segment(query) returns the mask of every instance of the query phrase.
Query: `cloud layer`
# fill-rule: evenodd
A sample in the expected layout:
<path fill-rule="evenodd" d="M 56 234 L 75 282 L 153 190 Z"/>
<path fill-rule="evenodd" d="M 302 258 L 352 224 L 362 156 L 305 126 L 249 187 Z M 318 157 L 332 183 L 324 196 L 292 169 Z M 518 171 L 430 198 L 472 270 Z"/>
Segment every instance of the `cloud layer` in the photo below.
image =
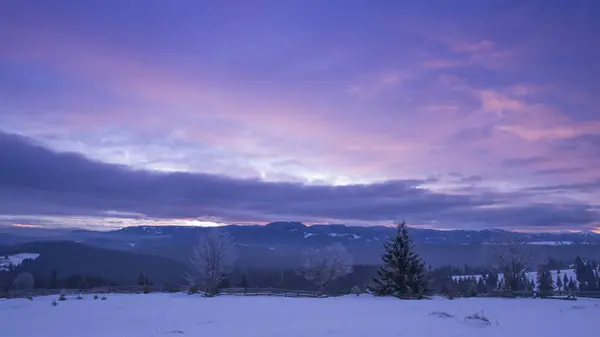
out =
<path fill-rule="evenodd" d="M 525 205 L 512 205 L 509 200 L 529 197 L 525 190 L 520 195 L 484 192 L 460 193 L 439 193 L 424 187 L 429 181 L 398 180 L 367 184 L 336 186 L 264 181 L 253 179 L 243 179 L 200 173 L 171 173 L 136 170 L 123 166 L 92 161 L 76 153 L 58 153 L 40 146 L 21 136 L 0 132 L 0 213 L 13 214 L 14 221 L 20 218 L 32 220 L 31 215 L 76 216 L 99 216 L 119 218 L 136 218 L 143 222 L 148 219 L 209 219 L 222 222 L 242 222 L 249 219 L 259 222 L 286 219 L 298 219 L 311 222 L 343 222 L 367 224 L 383 223 L 402 218 L 417 224 L 431 226 L 437 224 L 452 227 L 472 227 L 491 226 L 513 228 L 552 228 L 556 226 L 571 228 L 590 228 L 599 218 L 598 213 L 585 204 L 530 203 Z M 575 186 L 565 186 L 560 188 L 578 188 Z"/>
<path fill-rule="evenodd" d="M 178 1 L 112 1 L 58 2 L 37 3 L 11 2 L 0 5 L 0 71 L 0 128 L 5 146 L 2 179 L 3 214 L 62 217 L 80 215 L 107 218 L 106 210 L 140 213 L 161 219 L 206 216 L 228 221 L 259 222 L 277 219 L 371 222 L 403 217 L 443 227 L 532 226 L 559 229 L 593 227 L 600 202 L 600 115 L 598 111 L 600 86 L 600 43 L 594 38 L 600 30 L 600 2 L 522 3 L 467 1 L 460 8 L 444 1 L 391 3 L 375 7 L 365 2 L 284 1 L 261 6 L 254 3 Z"/>

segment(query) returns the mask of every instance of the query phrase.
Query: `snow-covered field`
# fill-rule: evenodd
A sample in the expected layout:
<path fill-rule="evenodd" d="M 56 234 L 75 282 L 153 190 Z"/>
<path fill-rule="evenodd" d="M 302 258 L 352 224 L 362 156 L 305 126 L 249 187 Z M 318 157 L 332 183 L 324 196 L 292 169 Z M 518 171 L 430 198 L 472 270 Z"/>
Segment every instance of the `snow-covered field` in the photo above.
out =
<path fill-rule="evenodd" d="M 597 319 L 600 315 L 600 300 L 582 299 L 575 301 L 531 299 L 439 299 L 416 301 L 399 300 L 392 298 L 378 298 L 365 295 L 318 299 L 304 299 L 273 297 L 244 297 L 224 296 L 213 298 L 204 298 L 197 295 L 171 294 L 108 295 L 107 301 L 94 300 L 88 295 L 83 301 L 70 298 L 54 307 L 50 304 L 57 296 L 36 298 L 32 301 L 25 299 L 0 300 L 0 336 L 13 337 L 144 337 L 177 335 L 188 336 L 233 337 L 330 336 L 353 337 L 392 336 L 421 337 L 450 337 L 454 336 L 473 337 L 497 336 L 524 337 L 538 336 L 551 337 L 587 337 L 599 328 Z M 481 312 L 489 319 L 490 325 L 464 317 Z M 447 313 L 454 317 L 448 317 L 433 312 Z"/>
<path fill-rule="evenodd" d="M 7 268 L 11 263 L 15 266 L 17 266 L 21 264 L 24 260 L 29 259 L 37 259 L 40 255 L 36 253 L 21 253 L 19 254 L 12 255 L 6 256 L 0 256 L 0 271 L 7 269 Z"/>

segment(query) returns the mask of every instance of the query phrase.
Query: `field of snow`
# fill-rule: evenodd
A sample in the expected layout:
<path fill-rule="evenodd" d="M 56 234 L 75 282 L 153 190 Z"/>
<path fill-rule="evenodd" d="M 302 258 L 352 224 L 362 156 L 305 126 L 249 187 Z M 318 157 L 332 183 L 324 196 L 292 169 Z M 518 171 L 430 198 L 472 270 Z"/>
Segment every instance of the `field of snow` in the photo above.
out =
<path fill-rule="evenodd" d="M 25 299 L 0 300 L 0 336 L 21 337 L 143 337 L 179 335 L 188 336 L 300 337 L 336 336 L 345 337 L 398 336 L 415 337 L 487 337 L 529 337 L 533 336 L 562 337 L 565 333 L 572 337 L 588 336 L 597 329 L 597 318 L 600 314 L 600 300 L 582 299 L 575 301 L 531 299 L 486 299 L 480 298 L 448 300 L 437 298 L 432 300 L 412 301 L 372 297 L 367 295 L 317 299 L 270 297 L 242 297 L 226 296 L 207 298 L 196 295 L 158 294 L 108 295 L 108 300 L 94 300 L 88 295 L 83 301 L 70 298 L 54 307 L 50 304 L 57 296 L 36 298 L 32 301 Z M 489 319 L 489 324 L 464 317 L 481 312 Z"/>
<path fill-rule="evenodd" d="M 572 278 L 578 285 L 576 275 L 574 269 L 566 269 L 564 270 L 560 270 L 560 276 L 562 281 L 565 274 L 566 274 L 568 278 Z M 461 278 L 469 278 L 474 277 L 477 281 L 483 276 L 478 274 L 476 275 L 460 275 L 452 276 L 453 280 L 458 280 Z M 526 275 L 527 279 L 534 281 L 537 287 L 537 272 L 527 272 Z M 558 275 L 558 270 L 551 270 L 552 277 L 556 288 L 556 283 Z M 498 276 L 499 282 L 505 278 L 501 272 Z"/>
<path fill-rule="evenodd" d="M 12 264 L 16 266 L 20 265 L 23 261 L 27 259 L 31 259 L 36 260 L 39 256 L 39 254 L 35 253 L 22 253 L 18 254 L 5 256 L 0 256 L 0 271 L 6 270 L 9 265 Z"/>

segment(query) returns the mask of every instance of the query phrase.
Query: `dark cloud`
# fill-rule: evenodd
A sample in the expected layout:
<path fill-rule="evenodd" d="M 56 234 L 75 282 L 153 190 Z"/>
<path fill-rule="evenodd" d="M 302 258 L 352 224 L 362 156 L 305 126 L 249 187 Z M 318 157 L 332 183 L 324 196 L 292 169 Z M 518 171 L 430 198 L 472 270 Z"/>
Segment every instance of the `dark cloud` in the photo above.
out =
<path fill-rule="evenodd" d="M 503 165 L 510 167 L 527 167 L 545 163 L 551 160 L 550 159 L 550 158 L 538 156 L 522 158 L 517 158 L 507 159 L 502 162 Z"/>
<path fill-rule="evenodd" d="M 543 186 L 538 186 L 526 189 L 530 191 L 551 192 L 572 192 L 589 193 L 600 192 L 600 180 L 594 180 L 592 181 L 584 182 L 580 183 L 560 184 L 551 185 Z"/>
<path fill-rule="evenodd" d="M 0 214 L 77 215 L 106 216 L 106 211 L 142 213 L 154 218 L 215 217 L 229 221 L 248 221 L 294 219 L 302 221 L 322 219 L 336 219 L 369 223 L 403 218 L 409 221 L 434 221 L 452 227 L 468 224 L 491 227 L 506 226 L 521 226 L 584 225 L 597 220 L 597 215 L 584 206 L 537 205 L 514 207 L 502 206 L 502 196 L 495 194 L 454 194 L 436 193 L 420 186 L 426 182 L 419 180 L 398 180 L 360 185 L 334 186 L 279 182 L 268 182 L 252 179 L 237 179 L 216 175 L 196 173 L 166 173 L 137 170 L 122 166 L 96 162 L 74 153 L 57 153 L 35 144 L 26 138 L 0 132 Z M 481 177 L 471 177 L 477 181 Z"/>
<path fill-rule="evenodd" d="M 560 175 L 565 174 L 576 173 L 585 172 L 586 170 L 582 168 L 578 168 L 572 167 L 574 168 L 567 168 L 549 169 L 539 170 L 532 173 L 535 175 Z"/>

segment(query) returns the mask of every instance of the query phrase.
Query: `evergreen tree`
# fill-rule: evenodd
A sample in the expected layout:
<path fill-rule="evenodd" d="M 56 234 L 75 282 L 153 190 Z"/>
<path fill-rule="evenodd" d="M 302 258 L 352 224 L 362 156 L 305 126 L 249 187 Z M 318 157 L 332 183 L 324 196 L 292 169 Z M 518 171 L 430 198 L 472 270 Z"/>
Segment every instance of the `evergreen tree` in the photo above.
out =
<path fill-rule="evenodd" d="M 563 286 L 565 291 L 572 290 L 570 289 L 569 288 L 569 277 L 568 279 L 566 272 L 563 277 Z"/>
<path fill-rule="evenodd" d="M 85 275 L 82 275 L 80 280 L 79 289 L 87 289 L 89 287 L 88 284 L 87 279 Z"/>
<path fill-rule="evenodd" d="M 576 291 L 578 290 L 578 286 L 575 281 L 574 281 L 572 277 L 570 277 L 569 280 L 569 290 L 572 291 Z"/>
<path fill-rule="evenodd" d="M 49 289 L 54 289 L 58 288 L 58 284 L 57 271 L 56 269 L 53 269 L 51 273 L 49 284 Z"/>
<path fill-rule="evenodd" d="M 560 271 L 559 270 L 557 276 L 556 285 L 558 290 L 561 291 L 563 290 L 563 282 L 560 273 Z M 565 275 L 566 277 L 566 274 Z"/>
<path fill-rule="evenodd" d="M 246 273 L 247 272 L 243 271 L 241 277 L 241 281 L 239 285 L 240 288 L 249 288 L 249 286 Z"/>
<path fill-rule="evenodd" d="M 575 272 L 577 281 L 582 285 L 584 284 L 585 280 L 585 263 L 584 263 L 582 258 L 578 256 L 577 256 L 575 260 Z"/>
<path fill-rule="evenodd" d="M 585 281 L 585 290 L 595 290 L 597 286 L 596 283 L 596 279 L 592 265 L 589 261 L 585 265 L 584 273 Z"/>
<path fill-rule="evenodd" d="M 535 289 L 535 282 L 533 278 L 529 280 L 527 290 L 532 291 Z"/>
<path fill-rule="evenodd" d="M 425 290 L 424 266 L 419 255 L 414 252 L 413 244 L 408 233 L 405 222 L 402 222 L 397 225 L 397 230 L 396 235 L 390 238 L 384 245 L 385 252 L 382 257 L 383 265 L 378 271 L 378 276 L 374 281 L 374 285 L 369 288 L 375 294 L 381 296 L 400 296 L 406 293 L 411 293 L 422 294 Z"/>
<path fill-rule="evenodd" d="M 540 266 L 537 273 L 538 289 L 541 297 L 552 296 L 554 287 L 553 282 L 552 275 L 549 269 L 545 266 Z"/>
<path fill-rule="evenodd" d="M 137 285 L 140 286 L 148 285 L 147 284 L 147 279 L 146 275 L 142 272 L 138 277 L 137 281 Z"/>
<path fill-rule="evenodd" d="M 498 287 L 498 276 L 499 275 L 490 273 L 487 277 L 486 280 L 486 287 L 488 291 L 495 291 Z"/>

